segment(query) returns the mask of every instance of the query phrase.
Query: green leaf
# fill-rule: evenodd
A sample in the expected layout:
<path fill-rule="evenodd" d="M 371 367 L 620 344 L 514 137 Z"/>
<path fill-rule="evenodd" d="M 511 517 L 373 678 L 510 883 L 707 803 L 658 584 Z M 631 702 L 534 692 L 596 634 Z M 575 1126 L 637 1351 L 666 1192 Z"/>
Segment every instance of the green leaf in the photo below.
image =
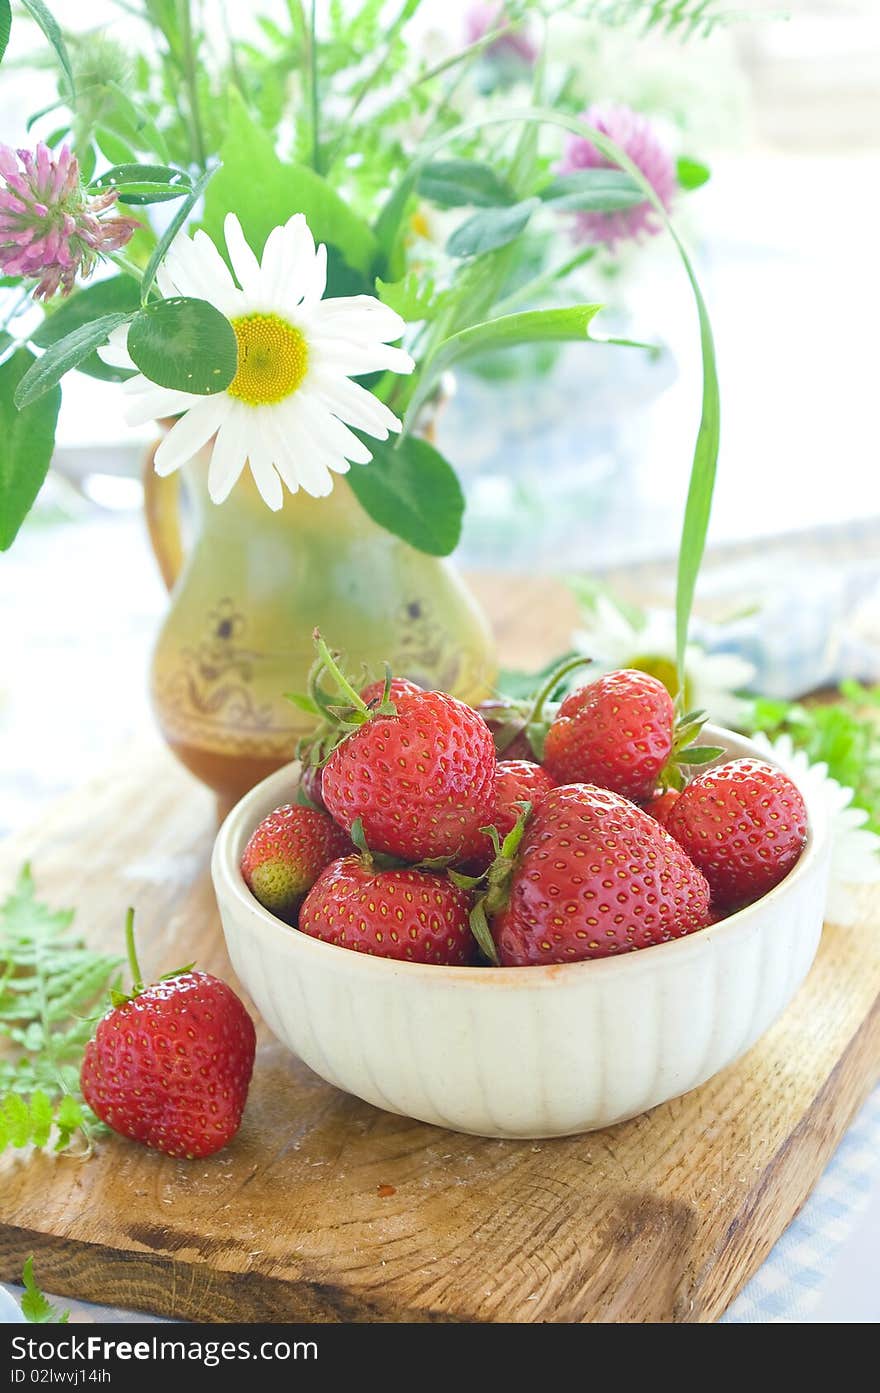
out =
<path fill-rule="evenodd" d="M 53 1112 L 51 1103 L 47 1095 L 41 1090 L 36 1090 L 30 1097 L 31 1138 L 34 1145 L 40 1148 L 44 1147 L 48 1141 L 53 1119 Z"/>
<path fill-rule="evenodd" d="M 165 201 L 183 196 L 192 188 L 190 177 L 184 172 L 165 165 L 121 164 L 106 171 L 92 181 L 90 189 L 96 192 L 116 189 L 121 203 L 136 205 Z"/>
<path fill-rule="evenodd" d="M 33 1271 L 33 1258 L 29 1257 L 24 1265 L 22 1280 L 25 1290 L 21 1302 L 21 1311 L 28 1323 L 68 1323 L 69 1312 L 62 1313 L 50 1303 L 36 1283 Z"/>
<path fill-rule="evenodd" d="M 381 301 L 392 309 L 408 322 L 414 322 L 425 319 L 436 309 L 439 302 L 445 297 L 437 295 L 433 278 L 429 276 L 420 277 L 419 272 L 411 271 L 403 279 L 388 284 L 377 277 L 375 282 L 377 295 Z"/>
<path fill-rule="evenodd" d="M 3 1100 L 2 1106 L 8 1131 L 9 1144 L 17 1148 L 22 1148 L 28 1144 L 30 1138 L 31 1128 L 29 1107 L 19 1095 L 11 1094 Z"/>
<path fill-rule="evenodd" d="M 61 1151 L 67 1148 L 74 1133 L 85 1126 L 85 1115 L 82 1106 L 72 1095 L 66 1094 L 62 1099 L 55 1116 L 55 1125 L 58 1131 L 58 1140 L 55 1147 L 55 1151 Z"/>
<path fill-rule="evenodd" d="M 645 202 L 645 195 L 631 176 L 621 171 L 598 168 L 578 171 L 556 177 L 539 191 L 540 199 L 558 211 L 579 211 L 584 210 L 608 212 L 628 208 Z"/>
<path fill-rule="evenodd" d="M 34 502 L 45 478 L 52 454 L 57 417 L 61 401 L 61 390 L 57 387 L 39 404 L 17 411 L 14 402 L 15 394 L 27 372 L 35 363 L 34 355 L 22 348 L 0 366 L 0 552 L 10 547 L 24 519 Z"/>
<path fill-rule="evenodd" d="M 129 143 L 121 138 L 116 132 L 109 130 L 105 125 L 99 125 L 95 131 L 95 140 L 102 154 L 108 159 L 118 164 L 128 162 L 133 160 L 135 152 Z"/>
<path fill-rule="evenodd" d="M 146 304 L 133 319 L 128 332 L 127 345 L 129 353 L 136 365 L 148 379 L 164 387 L 207 396 L 224 391 L 236 374 L 238 359 L 237 340 L 231 324 L 214 306 L 204 300 L 186 297 L 172 297 Z"/>
<path fill-rule="evenodd" d="M 446 159 L 432 162 L 422 167 L 418 175 L 416 187 L 421 195 L 442 207 L 455 207 L 468 205 L 485 208 L 507 206 L 516 202 L 516 194 L 510 185 L 489 164 L 469 159 Z"/>
<path fill-rule="evenodd" d="M 708 166 L 703 163 L 687 157 L 682 157 L 678 159 L 676 168 L 678 183 L 683 190 L 693 190 L 702 186 L 711 178 L 711 172 Z"/>
<path fill-rule="evenodd" d="M 371 229 L 356 215 L 324 179 L 307 166 L 281 161 L 276 154 L 271 136 L 253 121 L 236 89 L 229 98 L 229 122 L 226 137 L 220 151 L 222 165 L 206 196 L 202 226 L 219 248 L 223 249 L 223 223 L 227 212 L 234 211 L 238 216 L 246 238 L 256 255 L 260 256 L 270 231 L 299 211 L 304 214 L 315 240 L 336 247 L 351 268 L 368 275 L 379 251 Z"/>
<path fill-rule="evenodd" d="M 42 0 L 21 0 L 23 4 L 42 31 L 55 51 L 69 84 L 71 97 L 76 95 L 76 86 L 70 61 L 59 25 L 50 11 Z"/>
<path fill-rule="evenodd" d="M 8 44 L 11 28 L 11 11 L 10 0 L 0 0 L 0 62 L 4 55 Z"/>
<path fill-rule="evenodd" d="M 531 198 L 508 207 L 488 209 L 475 214 L 461 225 L 448 240 L 446 249 L 449 255 L 460 258 L 475 257 L 500 248 L 515 240 L 524 230 L 534 212 L 540 205 L 539 198 Z"/>
<path fill-rule="evenodd" d="M 59 301 L 57 308 L 52 308 L 31 337 L 31 342 L 42 348 L 47 348 L 75 330 L 101 316 L 117 313 L 132 314 L 138 309 L 140 301 L 138 283 L 132 276 L 122 274 L 90 285 Z"/>
<path fill-rule="evenodd" d="M 676 763 L 684 765 L 700 765 L 710 763 L 722 756 L 725 752 L 722 747 L 702 746 L 692 746 L 680 751 L 676 756 Z"/>
<path fill-rule="evenodd" d="M 372 461 L 365 465 L 353 465 L 346 477 L 361 506 L 374 521 L 418 550 L 434 556 L 446 556 L 454 550 L 459 541 L 465 501 L 457 476 L 443 456 L 425 440 L 409 435 L 399 442 L 381 442 L 363 436 L 373 455 Z"/>
<path fill-rule="evenodd" d="M 40 358 L 33 363 L 21 379 L 16 389 L 14 399 L 19 410 L 38 399 L 56 385 L 67 371 L 77 366 L 98 346 L 105 343 L 111 331 L 125 323 L 130 316 L 126 313 L 116 313 L 106 315 L 82 325 L 61 339 L 57 340 Z"/>
<path fill-rule="evenodd" d="M 134 102 L 120 85 L 113 80 L 103 84 L 104 97 L 101 103 L 102 121 L 130 143 L 135 150 L 145 149 L 157 153 L 160 159 L 167 161 L 169 157 L 164 137 L 149 114 Z"/>
<path fill-rule="evenodd" d="M 153 251 L 143 274 L 140 291 L 142 305 L 146 302 L 159 267 L 175 237 L 182 228 L 192 210 L 216 173 L 216 169 L 205 171 L 197 181 L 183 203 L 178 209 Z"/>
<path fill-rule="evenodd" d="M 380 273 L 399 277 L 403 274 L 405 259 L 403 248 L 403 237 L 405 230 L 405 217 L 410 201 L 413 197 L 421 163 L 415 160 L 400 179 L 382 208 L 375 224 L 374 232 L 381 260 Z"/>
<path fill-rule="evenodd" d="M 90 951 L 72 929 L 72 910 L 54 910 L 37 899 L 29 867 L 24 866 L 14 890 L 0 906 L 0 1036 L 7 1037 L 0 1058 L 0 1152 L 8 1145 L 44 1147 L 56 1135 L 55 1150 L 67 1148 L 75 1131 L 89 1139 L 98 1124 L 77 1093 L 82 1053 L 92 1032 L 95 1007 L 117 972 L 119 959 Z"/>
<path fill-rule="evenodd" d="M 591 322 L 602 306 L 598 304 L 585 304 L 561 308 L 530 311 L 504 316 L 467 328 L 441 342 L 434 354 L 425 362 L 419 382 L 407 412 L 405 430 L 409 430 L 442 373 L 468 356 L 527 343 L 540 342 L 586 341 L 590 338 L 589 329 Z"/>

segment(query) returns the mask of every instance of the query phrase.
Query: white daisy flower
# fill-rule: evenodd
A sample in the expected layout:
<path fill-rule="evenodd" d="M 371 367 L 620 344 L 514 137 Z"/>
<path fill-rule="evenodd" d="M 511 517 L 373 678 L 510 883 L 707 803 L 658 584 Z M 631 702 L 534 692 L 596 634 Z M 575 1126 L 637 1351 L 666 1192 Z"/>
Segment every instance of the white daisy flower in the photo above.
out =
<path fill-rule="evenodd" d="M 868 820 L 867 811 L 852 806 L 853 791 L 830 777 L 825 762 L 810 763 L 806 753 L 795 748 L 790 734 L 782 734 L 771 741 L 765 733 L 759 732 L 752 737 L 755 744 L 784 768 L 797 784 L 826 803 L 832 843 L 831 865 L 826 918 L 836 924 L 847 927 L 856 923 L 863 910 L 855 887 L 880 882 L 880 838 L 864 825 Z"/>
<path fill-rule="evenodd" d="M 163 296 L 188 296 L 206 300 L 230 320 L 238 345 L 238 369 L 225 391 L 209 397 L 163 388 L 139 373 L 122 384 L 129 401 L 125 417 L 133 425 L 168 416 L 180 416 L 156 451 L 155 467 L 160 476 L 171 473 L 213 439 L 208 481 L 210 497 L 217 504 L 225 500 L 248 463 L 263 500 L 275 511 L 283 505 L 282 481 L 293 494 L 301 487 L 315 497 L 331 493 L 334 473 L 346 473 L 350 462 L 368 463 L 372 453 L 348 426 L 381 440 L 401 428 L 399 420 L 377 397 L 349 378 L 376 371 L 412 372 L 415 363 L 407 352 L 389 344 L 403 335 L 405 325 L 400 316 L 368 294 L 322 300 L 326 285 L 326 247 L 316 245 L 302 213 L 270 232 L 260 262 L 252 251 L 234 214 L 227 215 L 224 225 L 225 241 L 235 278 L 206 232 L 177 235 L 156 277 Z M 108 346 L 97 351 L 112 366 L 135 368 L 127 350 L 127 325 L 112 332 Z"/>
<path fill-rule="evenodd" d="M 635 619 L 630 619 L 606 595 L 598 594 L 593 602 L 592 613 L 585 617 L 585 626 L 572 634 L 572 645 L 594 660 L 589 671 L 591 676 L 622 668 L 636 668 L 649 672 L 667 685 L 673 693 L 677 688 L 675 621 L 671 611 L 649 610 Z M 745 703 L 736 694 L 755 678 L 755 669 L 747 660 L 730 653 L 708 653 L 698 644 L 689 644 L 685 652 L 685 710 L 704 709 L 713 723 L 735 727 L 745 713 Z"/>

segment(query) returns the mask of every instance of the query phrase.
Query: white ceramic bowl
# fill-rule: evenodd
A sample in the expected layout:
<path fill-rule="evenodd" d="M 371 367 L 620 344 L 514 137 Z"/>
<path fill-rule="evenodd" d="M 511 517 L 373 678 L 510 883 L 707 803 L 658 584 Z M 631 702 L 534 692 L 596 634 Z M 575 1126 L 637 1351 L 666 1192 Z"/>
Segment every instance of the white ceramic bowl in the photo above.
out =
<path fill-rule="evenodd" d="M 579 1133 L 629 1118 L 698 1086 L 744 1053 L 779 1016 L 804 978 L 816 954 L 822 926 L 830 848 L 823 809 L 808 801 L 810 834 L 801 858 L 784 882 L 755 904 L 692 936 L 622 956 L 580 963 L 497 969 L 426 966 L 375 957 L 333 946 L 291 929 L 264 910 L 248 891 L 238 868 L 243 847 L 260 818 L 293 795 L 296 765 L 268 777 L 241 800 L 224 822 L 216 841 L 211 867 L 232 966 L 275 1035 L 321 1077 L 383 1109 L 479 1136 L 534 1138 Z M 725 747 L 731 757 L 760 753 L 745 739 L 708 726 L 707 740 Z"/>

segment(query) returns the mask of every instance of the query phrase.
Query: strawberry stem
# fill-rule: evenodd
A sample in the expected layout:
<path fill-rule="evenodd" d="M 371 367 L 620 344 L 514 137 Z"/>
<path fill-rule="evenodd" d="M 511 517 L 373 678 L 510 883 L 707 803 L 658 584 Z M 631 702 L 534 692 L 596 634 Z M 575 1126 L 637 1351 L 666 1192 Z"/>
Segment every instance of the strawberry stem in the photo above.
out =
<path fill-rule="evenodd" d="M 143 991 L 144 986 L 140 967 L 138 962 L 134 934 L 134 920 L 135 912 L 133 907 L 129 907 L 126 912 L 125 929 L 125 935 L 127 954 L 129 966 L 132 976 L 132 994 L 136 995 Z"/>
<path fill-rule="evenodd" d="M 535 697 L 531 710 L 526 720 L 526 728 L 540 720 L 544 705 L 563 677 L 577 668 L 591 663 L 593 659 L 583 656 L 577 656 L 572 658 L 555 668 Z"/>
<path fill-rule="evenodd" d="M 313 631 L 317 654 L 324 666 L 336 683 L 340 691 L 347 699 L 352 706 L 362 713 L 368 714 L 369 709 L 359 694 L 344 675 L 318 630 Z"/>

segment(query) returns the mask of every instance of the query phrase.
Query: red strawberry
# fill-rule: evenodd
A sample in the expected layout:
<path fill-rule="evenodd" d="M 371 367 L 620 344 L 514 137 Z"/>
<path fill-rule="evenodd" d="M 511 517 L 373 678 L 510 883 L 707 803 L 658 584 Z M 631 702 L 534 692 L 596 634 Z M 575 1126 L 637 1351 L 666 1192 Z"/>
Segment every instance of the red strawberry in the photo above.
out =
<path fill-rule="evenodd" d="M 496 799 L 494 816 L 492 822 L 502 840 L 513 828 L 521 810 L 517 805 L 527 800 L 535 811 L 545 796 L 554 786 L 554 782 L 545 769 L 531 761 L 511 759 L 497 762 L 496 771 Z"/>
<path fill-rule="evenodd" d="M 249 839 L 241 859 L 241 871 L 246 884 L 259 902 L 277 916 L 291 922 L 299 904 L 324 867 L 331 861 L 351 850 L 350 839 L 325 811 L 288 804 L 275 810 L 262 820 Z"/>
<path fill-rule="evenodd" d="M 542 767 L 529 760 L 500 760 L 496 767 L 496 803 L 490 825 L 496 829 L 501 841 L 512 831 L 522 811 L 520 804 L 529 802 L 533 811 L 554 786 L 552 779 Z M 481 855 L 475 858 L 472 870 L 479 871 L 488 867 L 494 857 L 493 843 L 489 836 L 484 836 L 484 845 Z"/>
<path fill-rule="evenodd" d="M 657 820 L 662 826 L 666 827 L 669 814 L 680 796 L 679 791 L 671 788 L 664 791 L 657 792 L 644 806 L 645 811 Z"/>
<path fill-rule="evenodd" d="M 469 925 L 470 896 L 441 874 L 413 869 L 380 869 L 364 857 L 346 856 L 327 867 L 312 888 L 301 909 L 299 924 L 300 931 L 341 947 L 380 956 L 423 963 L 462 965 L 473 961 L 476 947 Z"/>
<path fill-rule="evenodd" d="M 520 966 L 598 958 L 655 945 L 705 927 L 709 914 L 709 887 L 676 842 L 646 813 L 618 794 L 581 783 L 553 789 L 529 822 L 510 871 L 507 905 L 492 913 L 491 893 L 487 904 L 493 936 L 502 966 Z"/>
<path fill-rule="evenodd" d="M 710 885 L 714 905 L 723 909 L 752 900 L 767 893 L 788 874 L 799 858 L 807 836 L 807 813 L 803 798 L 793 782 L 777 768 L 761 761 L 747 758 L 725 762 L 698 776 L 685 788 L 668 817 L 667 828 L 702 871 Z"/>
<path fill-rule="evenodd" d="M 445 693 L 417 691 L 395 698 L 396 716 L 374 714 L 334 749 L 323 770 L 322 789 L 327 808 L 339 824 L 349 830 L 360 818 L 366 843 L 374 851 L 414 861 L 438 857 L 456 857 L 465 861 L 479 850 L 482 840 L 479 829 L 490 822 L 495 807 L 495 750 L 489 729 L 473 709 Z"/>
<path fill-rule="evenodd" d="M 389 700 L 394 701 L 399 697 L 409 694 L 417 693 L 424 690 L 407 678 L 395 677 L 391 680 L 389 692 Z M 384 680 L 378 680 L 369 684 L 360 691 L 360 698 L 368 705 L 374 702 L 378 703 L 383 697 L 385 686 Z"/>
<path fill-rule="evenodd" d="M 635 801 L 645 801 L 651 796 L 674 747 L 675 715 L 672 699 L 664 685 L 657 679 L 638 670 L 623 670 L 606 674 L 590 684 L 575 691 L 565 698 L 547 733 L 543 757 L 545 767 L 557 783 L 584 782 L 607 788 Z"/>
<path fill-rule="evenodd" d="M 255 1025 L 237 996 L 222 980 L 200 971 L 189 971 L 144 988 L 134 960 L 136 983 L 133 996 L 112 1007 L 99 1022 L 94 1039 L 87 1045 L 81 1070 L 81 1088 L 86 1102 L 99 1118 L 118 1133 L 173 1157 L 206 1157 L 226 1145 L 237 1132 L 247 1096 L 255 1055 Z M 131 937 L 131 913 L 127 931 Z"/>

